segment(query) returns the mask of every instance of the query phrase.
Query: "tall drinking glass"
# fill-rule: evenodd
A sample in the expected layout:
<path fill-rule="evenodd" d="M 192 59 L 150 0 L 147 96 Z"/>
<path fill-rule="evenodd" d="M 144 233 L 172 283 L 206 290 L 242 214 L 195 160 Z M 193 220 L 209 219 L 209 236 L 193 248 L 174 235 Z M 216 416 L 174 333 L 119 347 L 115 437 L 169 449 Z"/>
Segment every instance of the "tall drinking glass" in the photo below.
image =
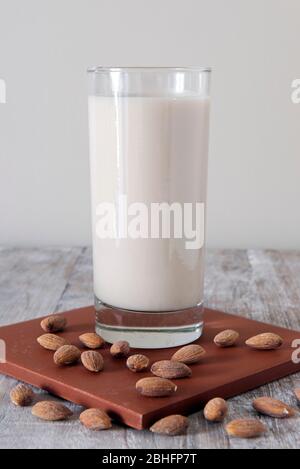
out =
<path fill-rule="evenodd" d="M 94 286 L 96 314 L 96 331 L 108 342 L 127 340 L 132 347 L 147 348 L 160 348 L 177 346 L 193 341 L 201 335 L 203 324 L 204 249 L 209 117 L 210 100 L 209 95 L 210 70 L 195 68 L 114 68 L 96 67 L 88 70 L 89 82 L 89 114 Z"/>

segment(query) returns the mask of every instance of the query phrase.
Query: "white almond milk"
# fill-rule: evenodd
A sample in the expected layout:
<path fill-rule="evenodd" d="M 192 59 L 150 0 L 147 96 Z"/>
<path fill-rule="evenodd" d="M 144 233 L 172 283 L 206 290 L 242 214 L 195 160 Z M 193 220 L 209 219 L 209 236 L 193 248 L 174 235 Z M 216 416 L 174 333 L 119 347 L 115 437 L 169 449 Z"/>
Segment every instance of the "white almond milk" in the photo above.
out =
<path fill-rule="evenodd" d="M 90 150 L 92 194 L 94 278 L 94 291 L 99 300 L 115 307 L 139 311 L 172 311 L 195 306 L 203 301 L 203 248 L 187 250 L 184 239 L 100 239 L 96 234 L 96 210 L 98 205 L 104 202 L 116 203 L 120 195 L 126 195 L 128 204 L 136 202 L 143 202 L 149 206 L 152 202 L 182 203 L 206 202 L 206 192 L 209 100 L 189 97 L 183 98 L 128 97 L 120 98 L 90 96 L 89 101 L 90 133 Z"/>

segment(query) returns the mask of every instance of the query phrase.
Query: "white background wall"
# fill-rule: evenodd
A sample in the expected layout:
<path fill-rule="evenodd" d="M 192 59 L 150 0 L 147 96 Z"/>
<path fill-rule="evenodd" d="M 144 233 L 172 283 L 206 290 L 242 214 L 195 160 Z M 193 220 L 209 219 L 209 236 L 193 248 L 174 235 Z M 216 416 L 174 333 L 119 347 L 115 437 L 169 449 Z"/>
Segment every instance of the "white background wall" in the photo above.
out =
<path fill-rule="evenodd" d="M 209 180 L 208 239 L 210 247 L 235 247 L 300 248 L 300 105 L 291 104 L 291 80 L 300 77 L 300 0 L 0 0 L 0 77 L 5 79 L 7 86 L 7 104 L 0 104 L 0 243 L 25 245 L 42 244 L 85 244 L 90 242 L 89 183 L 86 92 L 86 67 L 93 64 L 120 65 L 208 65 L 213 67 L 213 75 Z"/>

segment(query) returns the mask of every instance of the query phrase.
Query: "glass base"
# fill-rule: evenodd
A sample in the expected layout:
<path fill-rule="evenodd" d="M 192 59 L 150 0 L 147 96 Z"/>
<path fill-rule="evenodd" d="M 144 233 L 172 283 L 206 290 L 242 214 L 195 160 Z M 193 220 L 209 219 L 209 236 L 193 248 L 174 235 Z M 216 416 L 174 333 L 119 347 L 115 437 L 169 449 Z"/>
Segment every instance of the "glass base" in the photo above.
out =
<path fill-rule="evenodd" d="M 132 348 L 152 349 L 165 348 L 169 348 L 184 345 L 193 342 L 201 336 L 203 328 L 203 303 L 195 307 L 177 311 L 161 312 L 150 312 L 126 310 L 113 307 L 103 303 L 97 298 L 95 298 L 96 318 L 96 331 L 107 343 L 113 343 L 119 340 L 127 340 Z"/>

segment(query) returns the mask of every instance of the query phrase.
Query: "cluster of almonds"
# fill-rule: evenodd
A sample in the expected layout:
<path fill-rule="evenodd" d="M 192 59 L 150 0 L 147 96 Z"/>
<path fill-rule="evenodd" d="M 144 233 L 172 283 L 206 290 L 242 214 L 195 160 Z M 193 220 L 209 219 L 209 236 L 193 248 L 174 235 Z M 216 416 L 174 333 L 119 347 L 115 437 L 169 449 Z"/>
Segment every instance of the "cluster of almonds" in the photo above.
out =
<path fill-rule="evenodd" d="M 101 337 L 94 333 L 84 333 L 79 338 L 80 342 L 90 350 L 82 352 L 75 346 L 68 343 L 66 339 L 54 333 L 65 331 L 67 324 L 66 318 L 60 315 L 53 315 L 42 320 L 41 327 L 46 333 L 37 338 L 38 343 L 45 349 L 55 352 L 53 356 L 54 363 L 59 366 L 70 365 L 76 363 L 80 358 L 84 367 L 92 372 L 98 372 L 102 370 L 104 365 L 103 356 L 95 350 L 103 346 L 105 342 Z M 72 413 L 70 409 L 61 403 L 54 401 L 38 401 L 32 408 L 32 414 L 40 419 L 48 421 L 55 421 L 64 420 L 70 417 Z M 99 409 L 91 408 L 82 412 L 79 417 L 80 421 L 85 427 L 95 430 L 102 430 L 112 428 L 111 420 L 107 413 Z M 18 406 L 28 406 L 32 404 L 35 396 L 31 388 L 26 385 L 21 383 L 11 390 L 10 397 L 12 402 Z"/>
<path fill-rule="evenodd" d="M 267 433 L 267 427 L 259 420 L 252 418 L 245 418 L 233 420 L 226 425 L 226 431 L 229 436 L 240 438 L 255 438 Z M 293 417 L 297 411 L 281 401 L 270 397 L 260 397 L 253 401 L 252 404 L 253 408 L 259 413 L 267 416 L 280 419 Z M 223 399 L 217 398 L 210 401 L 206 406 L 204 410 L 204 415 L 207 420 L 213 422 L 219 422 L 223 421 L 228 412 L 228 407 L 226 402 Z M 295 395 L 300 403 L 300 389 L 295 389 Z"/>
<path fill-rule="evenodd" d="M 171 395 L 176 392 L 177 386 L 170 379 L 186 378 L 192 376 L 192 370 L 188 365 L 199 362 L 202 359 L 206 352 L 200 345 L 193 344 L 182 347 L 171 358 L 171 360 L 165 360 L 154 363 L 151 368 L 151 372 L 158 377 L 152 377 L 144 378 L 136 383 L 136 388 L 145 396 L 156 397 Z M 252 438 L 257 437 L 265 433 L 267 429 L 263 423 L 256 419 L 238 419 L 230 422 L 226 427 L 227 434 L 232 437 L 245 438 Z M 255 410 L 262 414 L 276 418 L 285 418 L 295 416 L 295 410 L 284 403 L 278 400 L 267 397 L 263 397 L 253 401 L 253 406 Z M 152 426 L 150 430 L 156 433 L 171 435 L 178 435 L 184 432 L 188 426 L 188 418 L 181 415 L 171 415 L 161 419 Z M 277 350 L 283 343 L 282 338 L 275 334 L 271 333 L 264 333 L 250 338 L 246 341 L 246 345 L 252 349 L 261 350 Z M 204 416 L 207 421 L 212 422 L 222 422 L 228 414 L 228 406 L 225 400 L 221 398 L 214 398 L 207 403 L 204 410 Z M 233 330 L 226 330 L 219 333 L 214 339 L 215 345 L 221 348 L 226 348 L 235 346 L 240 338 L 239 333 Z M 295 393 L 300 403 L 300 389 L 296 389 Z"/>
<path fill-rule="evenodd" d="M 46 421 L 57 421 L 64 420 L 72 416 L 72 413 L 70 409 L 64 405 L 58 402 L 48 400 L 50 401 L 38 401 L 32 408 L 32 415 Z M 102 430 L 110 428 L 112 425 L 111 420 L 107 413 L 98 408 L 91 408 L 82 412 L 79 418 L 81 423 L 86 427 L 93 430 Z M 18 406 L 28 406 L 32 404 L 35 396 L 31 388 L 26 385 L 21 383 L 11 390 L 10 395 L 11 401 Z"/>
<path fill-rule="evenodd" d="M 65 317 L 58 315 L 54 315 L 42 320 L 41 327 L 46 333 L 37 338 L 38 343 L 45 349 L 55 352 L 53 356 L 54 363 L 59 366 L 70 365 L 76 363 L 80 358 L 84 367 L 90 371 L 95 372 L 102 371 L 104 364 L 103 356 L 95 350 L 103 347 L 105 341 L 95 333 L 85 333 L 79 336 L 79 340 L 84 346 L 90 350 L 82 352 L 76 346 L 71 344 L 64 338 L 54 333 L 65 330 L 67 322 Z"/>
<path fill-rule="evenodd" d="M 98 373 L 104 369 L 104 357 L 96 350 L 104 346 L 105 340 L 95 333 L 88 332 L 79 336 L 80 342 L 89 350 L 82 352 L 76 346 L 69 343 L 56 333 L 65 330 L 67 323 L 66 319 L 60 315 L 53 315 L 42 320 L 41 326 L 45 333 L 36 340 L 44 348 L 55 352 L 53 356 L 54 363 L 59 366 L 65 366 L 74 364 L 80 360 L 84 367 L 91 372 Z M 202 360 L 206 353 L 200 345 L 192 344 L 178 349 L 169 360 L 161 360 L 153 363 L 150 369 L 153 376 L 140 379 L 136 384 L 136 390 L 143 396 L 155 398 L 173 395 L 177 390 L 177 385 L 170 380 L 190 377 L 192 373 L 190 366 Z M 127 358 L 126 365 L 129 370 L 135 373 L 143 372 L 149 369 L 150 361 L 147 356 L 140 354 L 130 355 L 130 344 L 125 341 L 118 341 L 111 346 L 110 353 L 114 358 Z M 32 407 L 32 414 L 44 420 L 54 421 L 63 420 L 71 416 L 72 412 L 64 405 L 55 401 L 39 401 Z M 245 438 L 255 437 L 264 433 L 267 429 L 260 421 L 253 419 L 234 420 L 226 426 L 228 435 Z M 159 420 L 150 427 L 150 431 L 157 433 L 169 435 L 177 435 L 183 433 L 188 426 L 188 418 L 181 415 L 170 415 Z M 282 418 L 294 415 L 295 411 L 283 403 L 274 399 L 264 397 L 254 401 L 253 406 L 259 412 L 274 417 Z M 80 414 L 80 421 L 85 427 L 95 430 L 101 430 L 111 428 L 111 420 L 107 413 L 100 409 L 92 408 L 86 410 Z M 283 342 L 280 337 L 272 333 L 265 333 L 248 339 L 246 343 L 249 347 L 260 350 L 273 350 L 279 348 Z M 222 422 L 228 413 L 228 405 L 222 398 L 215 398 L 208 402 L 204 410 L 204 417 L 211 422 Z M 13 404 L 20 406 L 28 406 L 33 402 L 34 394 L 30 387 L 20 384 L 11 391 L 10 397 Z M 213 340 L 217 347 L 231 347 L 236 345 L 239 339 L 239 333 L 232 330 L 227 330 L 218 334 Z M 295 393 L 300 402 L 300 388 Z"/>
<path fill-rule="evenodd" d="M 283 343 L 283 339 L 279 335 L 272 333 L 267 332 L 252 337 L 246 340 L 245 344 L 249 347 L 253 349 L 260 350 L 275 350 L 281 347 Z M 214 338 L 214 342 L 218 347 L 225 348 L 231 347 L 236 345 L 238 341 L 240 336 L 238 332 L 233 330 L 226 330 L 221 332 Z"/>

